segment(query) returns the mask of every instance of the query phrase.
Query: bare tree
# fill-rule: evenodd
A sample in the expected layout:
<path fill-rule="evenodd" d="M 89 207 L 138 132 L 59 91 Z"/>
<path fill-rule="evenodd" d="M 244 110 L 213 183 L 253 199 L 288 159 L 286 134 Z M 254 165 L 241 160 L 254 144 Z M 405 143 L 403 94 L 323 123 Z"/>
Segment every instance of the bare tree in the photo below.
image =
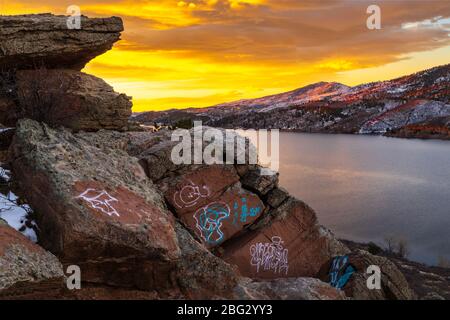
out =
<path fill-rule="evenodd" d="M 386 250 L 388 254 L 390 254 L 405 258 L 409 255 L 409 252 L 408 243 L 406 239 L 397 237 L 395 236 L 388 236 L 384 238 L 384 240 L 386 244 Z"/>
<path fill-rule="evenodd" d="M 404 239 L 399 239 L 397 242 L 397 253 L 400 257 L 405 258 L 409 255 L 409 250 L 407 241 Z"/>
<path fill-rule="evenodd" d="M 384 242 L 386 243 L 386 251 L 391 254 L 395 252 L 395 243 L 396 241 L 394 236 L 388 236 L 384 238 Z"/>
<path fill-rule="evenodd" d="M 18 84 L 18 97 L 21 116 L 33 119 L 41 122 L 45 122 L 51 126 L 59 124 L 72 115 L 65 113 L 62 107 L 66 103 L 67 93 L 71 85 L 69 79 L 66 78 L 63 73 L 57 71 L 47 70 L 44 66 L 32 71 L 26 71 L 18 76 Z"/>

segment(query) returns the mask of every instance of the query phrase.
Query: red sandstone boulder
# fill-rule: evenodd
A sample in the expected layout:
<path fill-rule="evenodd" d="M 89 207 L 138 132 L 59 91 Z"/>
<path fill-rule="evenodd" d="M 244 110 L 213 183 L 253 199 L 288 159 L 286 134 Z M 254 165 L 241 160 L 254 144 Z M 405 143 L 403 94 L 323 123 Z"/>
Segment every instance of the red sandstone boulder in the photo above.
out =
<path fill-rule="evenodd" d="M 64 283 L 64 276 L 61 264 L 56 257 L 31 242 L 24 236 L 7 225 L 4 221 L 0 219 L 0 298 L 8 297 L 12 297 L 25 294 L 35 294 L 44 291 L 58 290 L 62 288 Z"/>
<path fill-rule="evenodd" d="M 242 188 L 238 182 L 239 178 L 233 166 L 204 166 L 191 171 L 181 173 L 178 178 L 167 178 L 158 183 L 173 211 L 180 219 L 207 247 L 212 248 L 220 245 L 240 232 L 259 218 L 265 210 L 265 206 L 258 196 Z"/>
<path fill-rule="evenodd" d="M 56 131 L 42 124 L 29 120 L 21 120 L 18 125 L 11 150 L 12 169 L 30 204 L 38 213 L 37 220 L 40 230 L 40 241 L 44 247 L 58 256 L 64 264 L 75 264 L 81 267 L 84 281 L 124 286 L 136 286 L 144 289 L 156 287 L 162 289 L 173 286 L 172 274 L 180 254 L 172 215 L 167 211 L 162 198 L 135 159 L 118 148 L 124 144 L 119 133 L 105 132 L 96 135 L 76 136 L 65 130 Z"/>
<path fill-rule="evenodd" d="M 44 122 L 52 126 L 64 126 L 77 131 L 95 131 L 103 129 L 124 131 L 128 129 L 128 121 L 131 114 L 132 103 L 126 95 L 117 93 L 102 79 L 73 70 L 52 70 L 38 69 L 38 70 L 17 71 L 17 90 L 19 102 L 19 118 L 28 118 Z"/>
<path fill-rule="evenodd" d="M 162 190 L 168 203 L 173 207 L 177 214 L 182 215 L 195 211 L 206 205 L 212 201 L 218 198 L 229 188 L 238 182 L 239 178 L 236 173 L 233 166 L 204 166 L 187 172 L 181 173 L 177 178 L 166 178 L 158 183 Z"/>
<path fill-rule="evenodd" d="M 334 236 L 318 224 L 314 211 L 302 202 L 291 197 L 279 207 L 268 214 L 251 227 L 252 230 L 224 244 L 223 249 L 223 259 L 229 263 L 237 266 L 243 275 L 251 278 L 262 279 L 268 279 L 302 277 L 314 277 L 324 263 L 339 253 L 348 252 L 347 248 L 334 238 Z"/>
<path fill-rule="evenodd" d="M 163 131 L 154 134 L 144 133 L 128 133 L 130 140 L 128 150 L 131 155 L 138 157 L 148 176 L 158 185 L 171 209 L 180 220 L 209 248 L 217 247 L 239 234 L 263 216 L 266 210 L 266 206 L 258 195 L 243 187 L 240 182 L 245 180 L 241 177 L 250 172 L 248 182 L 257 193 L 266 193 L 275 187 L 278 181 L 278 176 L 267 177 L 263 176 L 258 166 L 246 164 L 204 165 L 185 164 L 175 165 L 171 159 L 171 153 L 177 142 L 170 141 L 170 132 Z M 247 139 L 237 139 L 235 133 L 225 138 L 234 140 L 237 147 L 234 153 L 236 161 L 240 156 L 249 161 L 249 151 L 252 147 Z M 195 128 L 189 132 L 191 136 L 195 134 Z M 202 143 L 204 149 L 206 144 Z"/>
<path fill-rule="evenodd" d="M 264 175 L 261 167 L 250 165 L 217 165 L 213 166 L 195 165 L 174 166 L 170 159 L 171 151 L 175 144 L 169 140 L 169 136 L 162 132 L 157 134 L 161 139 L 144 138 L 145 133 L 133 134 L 130 150 L 136 156 L 140 158 L 149 177 L 157 183 L 171 209 L 192 233 L 209 248 L 223 247 L 217 250 L 227 262 L 237 266 L 242 274 L 249 277 L 271 279 L 279 277 L 292 277 L 315 276 L 322 265 L 337 253 L 347 252 L 346 248 L 327 230 L 318 224 L 315 213 L 302 202 L 290 197 L 286 190 L 278 188 L 278 175 Z M 266 251 L 278 255 L 273 261 L 266 262 Z M 255 261 L 251 262 L 252 251 L 255 255 Z M 267 263 L 271 264 L 266 271 Z"/>

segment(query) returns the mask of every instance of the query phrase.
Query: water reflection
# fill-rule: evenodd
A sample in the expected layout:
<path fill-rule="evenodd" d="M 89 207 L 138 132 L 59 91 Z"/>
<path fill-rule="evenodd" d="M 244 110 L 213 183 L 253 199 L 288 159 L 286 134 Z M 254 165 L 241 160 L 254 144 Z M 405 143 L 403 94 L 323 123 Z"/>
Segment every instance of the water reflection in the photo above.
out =
<path fill-rule="evenodd" d="M 281 184 L 293 194 L 308 203 L 317 211 L 320 222 L 330 228 L 340 237 L 357 241 L 374 241 L 382 245 L 386 236 L 395 235 L 408 241 L 410 254 L 409 258 L 431 264 L 436 263 L 438 256 L 450 257 L 450 142 L 395 139 L 369 136 L 333 135 L 281 133 L 280 178 Z"/>

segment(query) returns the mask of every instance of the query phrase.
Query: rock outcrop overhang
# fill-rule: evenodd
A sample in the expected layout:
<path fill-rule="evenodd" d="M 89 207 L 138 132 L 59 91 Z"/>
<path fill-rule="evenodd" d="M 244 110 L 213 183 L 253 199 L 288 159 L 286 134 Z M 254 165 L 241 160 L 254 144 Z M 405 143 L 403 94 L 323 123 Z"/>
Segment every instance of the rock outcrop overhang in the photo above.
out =
<path fill-rule="evenodd" d="M 127 123 L 131 106 L 128 97 L 115 93 L 103 80 L 78 72 L 93 57 L 107 50 L 118 40 L 123 27 L 120 18 L 98 19 L 82 18 L 83 31 L 64 30 L 65 17 L 46 15 L 0 17 L 0 39 L 6 43 L 0 56 L 0 111 L 5 111 L 0 120 L 10 122 L 17 127 L 5 136 L 1 149 L 9 148 L 8 161 L 20 191 L 35 211 L 39 240 L 38 245 L 32 244 L 17 231 L 0 222 L 0 297 L 29 296 L 47 288 L 58 298 L 71 297 L 63 283 L 65 268 L 74 264 L 82 269 L 82 286 L 123 290 L 147 292 L 154 298 L 233 299 L 346 299 L 344 292 L 318 279 L 328 280 L 330 262 L 337 256 L 350 254 L 349 249 L 318 223 L 315 212 L 279 186 L 278 175 L 264 176 L 261 167 L 253 164 L 175 165 L 170 158 L 174 146 L 169 129 L 157 132 L 131 130 Z M 364 285 L 367 277 L 364 269 L 367 263 L 378 260 L 363 252 L 351 257 L 357 264 L 351 287 L 346 292 L 350 297 L 383 299 L 390 298 L 408 299 L 413 296 L 401 273 L 391 264 L 385 273 L 389 280 L 378 295 L 369 295 Z M 236 154 L 247 153 L 251 145 L 247 139 L 243 145 L 237 144 Z M 32 49 L 37 37 L 44 43 L 45 48 Z M 20 275 L 14 274 L 18 258 L 21 262 Z M 55 84 L 64 91 L 54 91 Z"/>
<path fill-rule="evenodd" d="M 110 50 L 120 38 L 120 34 L 124 30 L 122 19 L 117 17 L 105 18 L 89 18 L 81 16 L 81 29 L 69 29 L 67 25 L 68 17 L 49 14 L 38 14 L 34 15 L 0 16 L 0 70 L 14 69 L 18 70 L 33 69 L 43 66 L 49 69 L 71 69 L 79 71 L 92 59 Z"/>
<path fill-rule="evenodd" d="M 0 16 L 0 122 L 7 126 L 14 126 L 20 118 L 29 118 L 45 122 L 53 126 L 61 125 L 75 130 L 94 131 L 101 129 L 118 130 L 124 131 L 128 129 L 132 105 L 131 98 L 123 94 L 118 94 L 102 79 L 80 72 L 89 61 L 111 49 L 119 39 L 124 26 L 120 17 L 104 18 L 89 18 L 82 16 L 80 29 L 70 29 L 67 24 L 68 17 L 49 14 Z"/>

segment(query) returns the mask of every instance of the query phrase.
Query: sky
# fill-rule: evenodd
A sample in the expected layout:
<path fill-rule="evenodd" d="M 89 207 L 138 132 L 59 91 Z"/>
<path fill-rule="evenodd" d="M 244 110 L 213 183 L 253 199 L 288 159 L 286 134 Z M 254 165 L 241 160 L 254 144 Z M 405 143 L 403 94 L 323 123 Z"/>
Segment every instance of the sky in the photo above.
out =
<path fill-rule="evenodd" d="M 0 14 L 18 14 L 50 12 L 63 15 L 71 4 L 79 6 L 82 14 L 91 17 L 121 16 L 124 21 L 125 30 L 120 41 L 108 52 L 90 62 L 83 71 L 103 78 L 117 90 L 133 97 L 133 111 L 165 110 L 174 108 L 203 107 L 246 98 L 254 98 L 287 91 L 320 81 L 339 82 L 349 85 L 391 79 L 435 66 L 450 63 L 450 0 L 195 0 L 23 0 L 0 0 Z M 369 16 L 366 9 L 374 3 L 381 8 L 381 30 L 369 30 L 365 24 Z"/>

